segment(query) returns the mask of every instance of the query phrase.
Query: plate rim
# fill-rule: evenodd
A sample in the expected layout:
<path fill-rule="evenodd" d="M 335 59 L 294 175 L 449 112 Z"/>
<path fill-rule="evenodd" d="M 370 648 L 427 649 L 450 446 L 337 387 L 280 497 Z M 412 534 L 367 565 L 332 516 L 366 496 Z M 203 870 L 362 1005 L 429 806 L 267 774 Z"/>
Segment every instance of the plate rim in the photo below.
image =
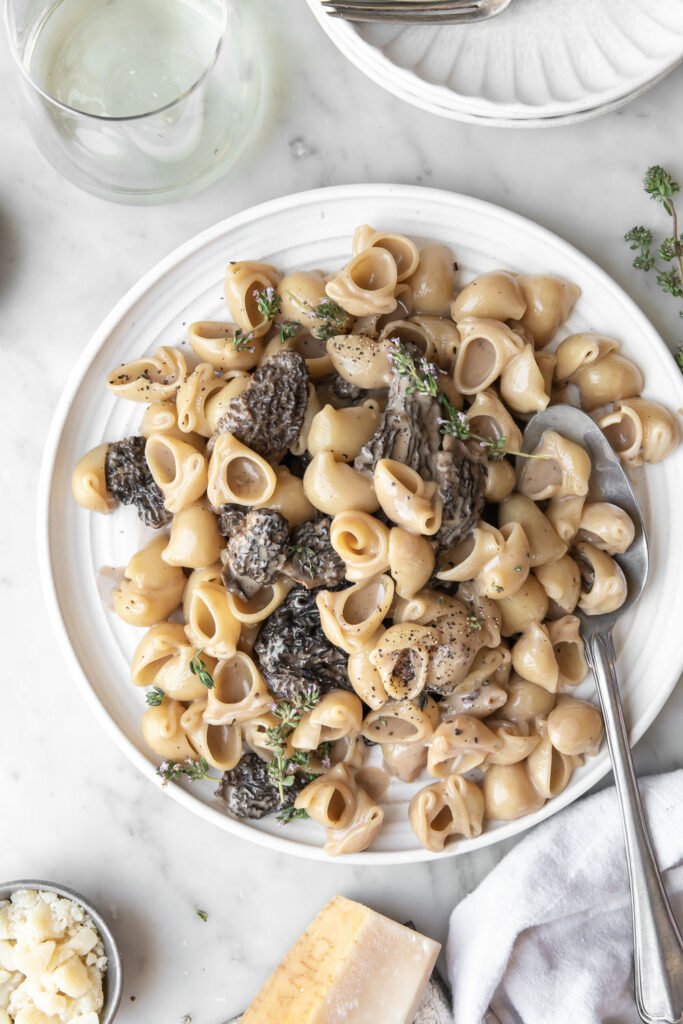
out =
<path fill-rule="evenodd" d="M 173 268 L 216 238 L 258 219 L 305 205 L 317 206 L 336 200 L 387 198 L 435 201 L 494 215 L 563 249 L 565 253 L 584 265 L 597 279 L 600 286 L 614 293 L 654 344 L 657 355 L 671 359 L 671 354 L 661 336 L 627 292 L 594 261 L 555 232 L 503 206 L 456 192 L 424 186 L 388 183 L 358 183 L 323 187 L 285 195 L 251 206 L 220 221 L 186 240 L 155 264 L 130 287 L 98 325 L 74 366 L 60 395 L 45 438 L 37 490 L 36 540 L 40 580 L 51 624 L 60 651 L 71 677 L 105 732 L 136 767 L 153 783 L 160 784 L 150 760 L 137 749 L 99 700 L 69 640 L 68 629 L 61 612 L 52 565 L 50 542 L 50 498 L 55 478 L 56 456 L 71 406 L 85 372 L 120 320 Z M 438 854 L 420 848 L 398 851 L 365 851 L 340 858 L 343 865 L 385 866 L 437 861 L 468 853 L 521 834 L 582 796 L 607 774 L 611 765 L 605 744 L 592 767 L 573 789 L 565 790 L 534 813 L 484 833 L 467 846 L 456 842 Z M 322 848 L 281 835 L 270 835 L 232 818 L 195 797 L 180 785 L 170 784 L 166 792 L 188 810 L 233 835 L 272 850 L 328 863 L 332 860 Z M 678 663 L 671 671 L 660 706 L 652 705 L 629 733 L 632 746 L 644 734 L 670 698 L 683 668 L 683 648 Z M 672 377 L 683 406 L 683 378 Z"/>
<path fill-rule="evenodd" d="M 442 85 L 426 81 L 410 70 L 394 64 L 380 51 L 354 32 L 351 24 L 341 19 L 332 19 L 322 6 L 320 0 L 306 0 L 309 8 L 325 34 L 344 58 L 382 89 L 409 104 L 446 119 L 489 127 L 531 129 L 569 125 L 586 121 L 621 108 L 645 93 L 673 72 L 683 61 L 683 47 L 679 56 L 649 79 L 639 84 L 632 90 L 610 98 L 596 106 L 578 106 L 574 109 L 558 113 L 539 113 L 533 116 L 531 106 L 517 114 L 485 114 L 459 108 L 453 100 L 459 101 L 459 94 Z M 352 45 L 345 48 L 342 44 L 345 34 L 353 34 Z M 366 50 L 376 54 L 372 61 L 366 59 Z"/>

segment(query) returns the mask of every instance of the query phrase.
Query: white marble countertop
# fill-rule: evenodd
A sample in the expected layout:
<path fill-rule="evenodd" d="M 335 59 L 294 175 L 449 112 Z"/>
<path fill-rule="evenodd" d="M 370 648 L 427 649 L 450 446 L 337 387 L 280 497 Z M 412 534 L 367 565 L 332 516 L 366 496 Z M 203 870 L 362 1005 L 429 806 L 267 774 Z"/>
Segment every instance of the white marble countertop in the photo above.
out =
<path fill-rule="evenodd" d="M 506 850 L 500 845 L 450 862 L 391 869 L 366 869 L 296 860 L 237 840 L 190 814 L 139 775 L 100 728 L 69 679 L 50 632 L 38 582 L 32 513 L 44 438 L 61 389 L 78 354 L 103 316 L 136 279 L 176 245 L 223 217 L 259 201 L 306 188 L 346 182 L 397 181 L 444 187 L 490 200 L 535 219 L 584 250 L 631 292 L 673 347 L 683 333 L 674 302 L 664 299 L 652 281 L 632 270 L 623 231 L 657 214 L 639 189 L 643 168 L 656 161 L 683 175 L 679 107 L 683 67 L 646 95 L 617 113 L 575 127 L 529 132 L 463 126 L 423 113 L 382 92 L 337 54 L 303 3 L 264 3 L 264 52 L 270 68 L 268 114 L 258 139 L 235 170 L 205 193 L 169 207 L 126 209 L 89 197 L 58 177 L 37 153 L 22 122 L 10 57 L 0 49 L 0 107 L 3 130 L 0 184 L 0 311 L 4 387 L 0 414 L 3 426 L 0 593 L 4 672 L 0 756 L 0 880 L 42 876 L 83 890 L 110 917 L 120 939 L 125 963 L 125 993 L 118 1021 L 173 1024 L 189 1014 L 194 1024 L 220 1024 L 245 1006 L 291 942 L 335 892 L 358 898 L 443 940 L 450 908 L 486 874 Z M 680 736 L 683 731 L 683 689 L 679 688 L 635 750 L 641 773 L 666 770 L 681 765 Z M 206 924 L 195 914 L 198 907 L 209 912 Z"/>

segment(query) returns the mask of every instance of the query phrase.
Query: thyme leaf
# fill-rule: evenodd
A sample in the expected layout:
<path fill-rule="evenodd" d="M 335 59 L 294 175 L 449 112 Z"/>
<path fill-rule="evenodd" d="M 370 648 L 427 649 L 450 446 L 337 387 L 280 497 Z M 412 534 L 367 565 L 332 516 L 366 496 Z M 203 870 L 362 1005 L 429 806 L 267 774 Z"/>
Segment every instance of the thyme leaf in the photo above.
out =
<path fill-rule="evenodd" d="M 639 252 L 633 261 L 633 268 L 647 272 L 654 270 L 658 286 L 666 293 L 676 298 L 683 298 L 683 234 L 679 233 L 678 215 L 674 198 L 680 191 L 680 186 L 666 170 L 657 164 L 648 168 L 643 179 L 644 191 L 654 200 L 660 203 L 671 218 L 672 233 L 663 239 L 654 256 L 651 249 L 654 244 L 652 231 L 642 226 L 632 228 L 624 237 L 631 249 Z M 679 368 L 683 373 L 683 345 L 673 356 Z M 658 258 L 665 264 L 676 264 L 668 269 L 657 263 Z M 683 310 L 678 314 L 683 316 Z"/>
<path fill-rule="evenodd" d="M 289 806 L 280 811 L 276 816 L 276 820 L 283 825 L 287 824 L 294 820 L 305 819 L 309 817 L 308 812 L 302 808 L 298 809 L 293 806 Z"/>
<path fill-rule="evenodd" d="M 280 310 L 281 302 L 281 297 L 272 286 L 270 286 L 261 291 L 255 290 L 253 293 L 256 300 L 257 309 L 264 319 L 264 321 L 272 321 Z"/>
<path fill-rule="evenodd" d="M 319 325 L 312 332 L 317 339 L 326 341 L 335 336 L 345 332 L 348 321 L 348 313 L 337 303 L 328 297 L 318 304 L 309 317 L 320 321 Z"/>
<path fill-rule="evenodd" d="M 494 439 L 485 437 L 472 431 L 466 415 L 463 411 L 455 408 L 446 394 L 439 389 L 437 377 L 446 372 L 422 358 L 416 363 L 414 359 L 397 338 L 391 339 L 393 347 L 390 356 L 395 372 L 410 381 L 407 392 L 417 392 L 439 399 L 446 415 L 438 420 L 442 434 L 452 436 L 461 441 L 476 440 L 485 451 L 490 461 L 499 461 L 509 454 L 523 457 L 545 459 L 549 456 L 521 452 L 507 447 L 508 438 L 504 435 Z"/>
<path fill-rule="evenodd" d="M 681 280 L 677 268 L 673 268 L 667 272 L 659 271 L 657 274 L 657 282 L 664 291 L 666 293 L 670 294 L 675 297 L 683 297 L 683 290 L 681 286 Z"/>
<path fill-rule="evenodd" d="M 672 197 L 680 191 L 680 186 L 665 169 L 658 165 L 650 167 L 646 172 L 643 181 L 644 190 L 655 200 L 661 203 L 669 214 L 673 216 L 674 208 Z"/>
<path fill-rule="evenodd" d="M 156 767 L 155 772 L 162 780 L 162 786 L 166 787 L 169 781 L 177 781 L 184 776 L 190 781 L 196 781 L 210 778 L 220 782 L 218 777 L 210 775 L 210 767 L 207 761 L 203 757 L 196 760 L 188 758 L 181 762 L 176 762 L 172 760 L 164 760 Z"/>
<path fill-rule="evenodd" d="M 393 367 L 400 376 L 410 381 L 409 386 L 405 389 L 409 393 L 421 393 L 438 399 L 440 393 L 438 385 L 437 377 L 445 372 L 422 357 L 416 365 L 414 358 L 404 347 L 398 338 L 394 338 L 390 340 L 393 347 L 389 354 Z"/>
<path fill-rule="evenodd" d="M 639 250 L 639 255 L 634 258 L 633 263 L 634 268 L 642 270 L 646 272 L 653 268 L 655 264 L 655 259 L 651 253 L 651 246 L 653 242 L 652 232 L 641 226 L 632 228 L 624 237 L 625 241 L 630 242 L 630 249 L 633 251 Z"/>
<path fill-rule="evenodd" d="M 235 331 L 231 339 L 231 343 L 234 351 L 242 351 L 244 350 L 253 351 L 254 349 L 253 343 L 254 337 L 252 332 L 246 332 L 238 327 Z"/>
<path fill-rule="evenodd" d="M 292 338 L 302 329 L 301 324 L 295 321 L 287 321 L 281 327 L 279 336 L 281 344 L 284 344 L 288 339 Z"/>
<path fill-rule="evenodd" d="M 321 570 L 321 568 L 314 549 L 302 543 L 294 545 L 290 545 L 289 552 L 299 563 L 303 572 L 306 572 L 309 577 L 314 580 Z"/>
<path fill-rule="evenodd" d="M 147 705 L 151 707 L 160 706 L 165 696 L 165 691 L 156 685 L 154 688 L 146 693 L 145 697 Z"/>
<path fill-rule="evenodd" d="M 310 752 L 305 761 L 301 760 L 302 752 L 297 751 L 287 756 L 286 747 L 287 740 L 303 716 L 314 708 L 321 699 L 320 688 L 310 685 L 293 697 L 291 701 L 283 700 L 273 704 L 271 709 L 274 715 L 279 721 L 277 725 L 268 729 L 266 733 L 267 743 L 274 752 L 274 757 L 268 767 L 269 782 L 279 789 L 280 802 L 284 804 L 284 789 L 291 787 L 294 783 L 297 769 L 304 764 L 308 767 L 311 757 Z"/>
<path fill-rule="evenodd" d="M 209 672 L 205 663 L 200 657 L 203 652 L 204 648 L 201 648 L 191 660 L 189 667 L 191 673 L 197 677 L 202 684 L 208 689 L 213 689 L 214 685 L 214 681 L 210 672 Z"/>
<path fill-rule="evenodd" d="M 327 341 L 334 336 L 348 332 L 349 314 L 337 303 L 333 299 L 325 298 L 316 307 L 302 300 L 289 291 L 288 296 L 290 300 L 306 320 L 317 321 L 316 325 L 311 325 L 311 334 L 319 340 Z M 297 329 L 303 329 L 303 323 L 296 323 Z M 292 321 L 287 324 L 293 331 L 293 326 L 296 322 Z M 281 341 L 285 340 L 281 331 Z M 289 333 L 285 337 L 294 335 Z"/>

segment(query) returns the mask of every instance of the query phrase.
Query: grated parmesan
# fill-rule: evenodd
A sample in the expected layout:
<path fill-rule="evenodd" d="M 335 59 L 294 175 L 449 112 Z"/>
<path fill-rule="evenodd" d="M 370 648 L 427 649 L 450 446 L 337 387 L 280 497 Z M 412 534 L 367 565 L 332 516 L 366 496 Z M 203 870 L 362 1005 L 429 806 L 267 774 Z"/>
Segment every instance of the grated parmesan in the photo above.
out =
<path fill-rule="evenodd" d="M 49 891 L 17 890 L 8 901 L 0 901 L 0 1024 L 99 1024 L 99 1013 L 103 1004 L 102 979 L 107 963 L 101 939 L 91 919 L 78 903 Z"/>

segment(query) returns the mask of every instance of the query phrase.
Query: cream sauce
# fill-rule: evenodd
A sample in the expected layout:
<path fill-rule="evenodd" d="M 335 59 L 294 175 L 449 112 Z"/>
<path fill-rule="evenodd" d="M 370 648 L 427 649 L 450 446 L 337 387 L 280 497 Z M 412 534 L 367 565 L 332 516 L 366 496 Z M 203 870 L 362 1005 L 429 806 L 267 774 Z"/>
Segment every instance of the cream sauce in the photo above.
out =
<path fill-rule="evenodd" d="M 634 445 L 636 440 L 636 433 L 634 425 L 632 421 L 629 417 L 623 417 L 620 422 L 610 424 L 605 427 L 603 431 L 608 441 L 614 450 L 618 452 L 626 451 Z"/>
<path fill-rule="evenodd" d="M 344 604 L 342 610 L 343 619 L 350 625 L 358 625 L 366 621 L 378 609 L 386 594 L 386 584 L 381 581 L 374 581 L 353 591 Z"/>
<path fill-rule="evenodd" d="M 249 458 L 238 456 L 230 461 L 226 471 L 227 485 L 234 494 L 240 498 L 251 503 L 259 499 L 262 495 L 267 483 L 264 473 L 259 466 Z"/>
<path fill-rule="evenodd" d="M 476 337 L 468 345 L 464 356 L 461 377 L 463 386 L 469 389 L 477 387 L 491 374 L 496 362 L 496 349 L 489 339 L 481 337 Z"/>

